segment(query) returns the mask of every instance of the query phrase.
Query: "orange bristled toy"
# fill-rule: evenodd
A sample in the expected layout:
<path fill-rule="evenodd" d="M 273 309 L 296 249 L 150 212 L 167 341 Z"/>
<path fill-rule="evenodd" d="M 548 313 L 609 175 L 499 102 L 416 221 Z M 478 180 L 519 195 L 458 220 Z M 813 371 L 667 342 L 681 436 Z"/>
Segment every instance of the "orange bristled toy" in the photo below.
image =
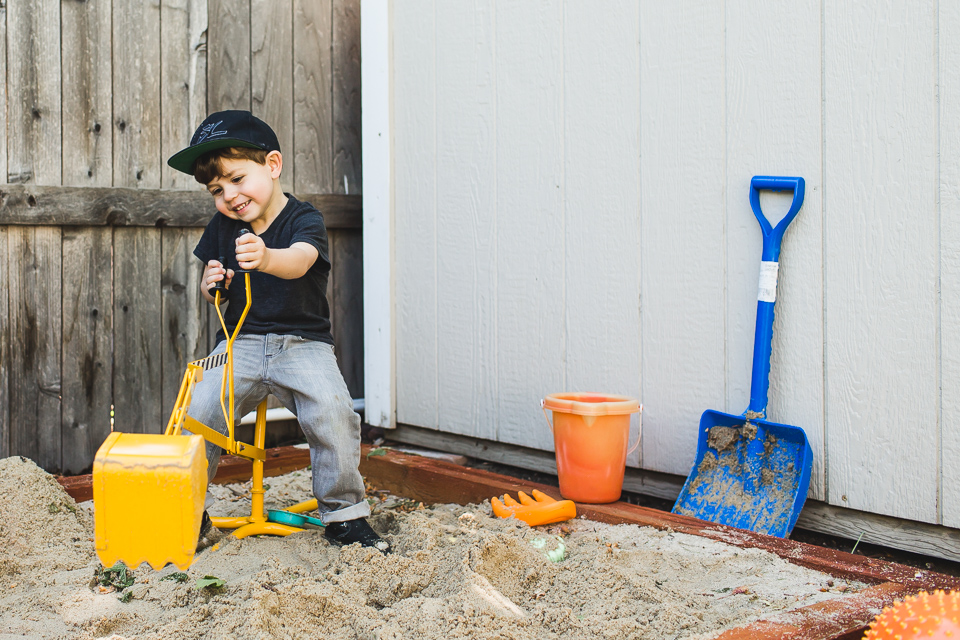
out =
<path fill-rule="evenodd" d="M 871 623 L 864 640 L 883 639 L 913 640 L 918 639 L 931 640 L 960 639 L 960 592 L 946 592 L 938 590 L 932 593 L 922 592 L 915 596 L 909 596 L 887 608 Z"/>
<path fill-rule="evenodd" d="M 502 503 L 497 497 L 491 498 L 491 503 L 495 516 L 502 518 L 508 518 L 512 516 L 532 526 L 562 522 L 576 517 L 576 508 L 574 503 L 569 500 L 558 501 L 537 490 L 532 490 L 533 498 L 518 490 L 519 503 L 508 494 L 504 494 Z"/>

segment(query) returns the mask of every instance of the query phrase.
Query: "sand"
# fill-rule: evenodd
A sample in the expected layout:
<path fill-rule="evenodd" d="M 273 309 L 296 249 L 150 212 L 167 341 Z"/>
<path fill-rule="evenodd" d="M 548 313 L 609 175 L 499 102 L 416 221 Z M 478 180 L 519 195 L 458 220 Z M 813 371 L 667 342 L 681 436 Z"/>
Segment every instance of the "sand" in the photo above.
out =
<path fill-rule="evenodd" d="M 135 569 L 133 585 L 118 591 L 93 579 L 100 566 L 94 553 L 91 503 L 76 504 L 50 476 L 23 457 L 0 459 L 0 637 L 151 639 L 231 638 L 438 639 L 710 638 L 727 628 L 846 594 L 864 587 L 787 563 L 776 556 L 687 535 L 628 525 L 610 526 L 581 519 L 534 529 L 521 522 L 493 518 L 489 504 L 426 506 L 371 490 L 372 525 L 393 543 L 394 553 L 386 556 L 357 545 L 341 548 L 328 544 L 318 529 L 282 538 L 264 537 L 239 540 L 228 535 L 200 553 L 180 583 L 172 566 L 156 572 L 145 565 Z M 266 480 L 268 508 L 310 498 L 308 470 Z M 215 515 L 244 515 L 249 509 L 242 485 L 212 487 L 217 500 L 210 510 Z M 222 588 L 198 588 L 197 580 L 209 575 L 224 581 Z"/>

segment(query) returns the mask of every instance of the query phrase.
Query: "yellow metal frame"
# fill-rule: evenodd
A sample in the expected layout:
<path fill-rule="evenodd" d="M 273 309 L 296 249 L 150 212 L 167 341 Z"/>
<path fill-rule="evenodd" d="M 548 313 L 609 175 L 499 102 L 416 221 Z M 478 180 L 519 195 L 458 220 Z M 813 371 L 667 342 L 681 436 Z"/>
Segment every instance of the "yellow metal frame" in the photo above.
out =
<path fill-rule="evenodd" d="M 214 366 L 206 366 L 214 356 L 189 363 L 164 435 L 180 435 L 183 429 L 202 436 L 205 440 L 222 448 L 231 454 L 252 460 L 251 515 L 246 517 L 226 518 L 211 518 L 215 527 L 235 530 L 233 535 L 238 538 L 254 535 L 273 535 L 286 536 L 304 529 L 268 521 L 264 508 L 264 491 L 263 480 L 265 455 L 266 400 L 260 403 L 257 410 L 253 445 L 235 440 L 233 365 L 233 344 L 248 313 L 252 303 L 250 292 L 250 274 L 245 272 L 246 303 L 242 314 L 232 335 L 228 332 L 221 309 L 220 291 L 215 292 L 215 307 L 225 336 L 227 336 L 225 369 L 221 384 L 220 403 L 228 429 L 226 436 L 218 432 L 187 415 L 191 400 L 194 385 L 202 380 L 204 370 Z M 317 508 L 317 500 L 313 499 L 285 509 L 295 513 L 309 512 Z"/>

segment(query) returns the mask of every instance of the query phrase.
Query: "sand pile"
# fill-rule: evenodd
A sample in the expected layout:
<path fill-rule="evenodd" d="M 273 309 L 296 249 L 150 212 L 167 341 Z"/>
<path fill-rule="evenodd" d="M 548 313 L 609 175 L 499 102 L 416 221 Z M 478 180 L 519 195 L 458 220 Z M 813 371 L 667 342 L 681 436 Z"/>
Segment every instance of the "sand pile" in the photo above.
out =
<path fill-rule="evenodd" d="M 89 502 L 77 508 L 52 478 L 26 460 L 11 458 L 0 462 L 0 493 L 6 509 L 0 536 L 8 550 L 17 541 L 17 553 L 9 553 L 0 584 L 0 633 L 49 638 L 239 638 L 425 639 L 708 638 L 728 627 L 840 595 L 862 587 L 790 564 L 768 553 L 742 549 L 692 536 L 627 525 L 611 526 L 581 520 L 533 529 L 522 523 L 492 518 L 489 505 L 423 507 L 398 497 L 373 494 L 373 526 L 391 541 L 395 552 L 388 556 L 355 546 L 339 549 L 328 544 L 318 529 L 284 538 L 223 538 L 219 544 L 201 552 L 185 576 L 172 567 L 155 572 L 145 564 L 134 572 L 134 583 L 119 593 L 92 580 L 98 565 L 93 550 Z M 310 472 L 268 479 L 268 508 L 309 498 Z M 217 500 L 211 511 L 215 515 L 244 515 L 249 509 L 244 486 L 213 487 Z M 209 575 L 224 581 L 221 588 L 198 588 L 197 580 Z"/>
<path fill-rule="evenodd" d="M 86 510 L 80 509 L 54 478 L 25 457 L 0 458 L 0 578 L 17 575 L 22 576 L 24 581 L 31 581 L 37 572 L 60 571 L 82 568 L 88 564 L 93 553 L 92 520 Z"/>

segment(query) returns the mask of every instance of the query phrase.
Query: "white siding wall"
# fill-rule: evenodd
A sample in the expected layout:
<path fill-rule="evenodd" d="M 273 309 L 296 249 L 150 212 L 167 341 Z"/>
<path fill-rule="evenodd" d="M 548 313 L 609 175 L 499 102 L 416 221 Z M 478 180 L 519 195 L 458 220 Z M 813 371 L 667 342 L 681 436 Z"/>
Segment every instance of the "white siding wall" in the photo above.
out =
<path fill-rule="evenodd" d="M 397 0 L 393 5 L 393 59 L 397 422 L 550 450 L 553 443 L 538 405 L 544 394 L 588 389 L 639 396 L 645 406 L 642 454 L 630 464 L 685 476 L 694 457 L 699 416 L 705 408 L 740 413 L 748 406 L 761 234 L 747 200 L 753 174 L 802 175 L 807 181 L 806 203 L 784 239 L 770 387 L 770 419 L 805 428 L 816 455 L 810 495 L 835 505 L 960 527 L 960 246 L 960 11 L 950 3 L 886 1 L 863 7 L 836 0 L 605 2 L 602 7 L 572 0 L 521 3 L 492 0 Z M 773 220 L 786 211 L 790 197 L 764 193 L 763 205 Z"/>

